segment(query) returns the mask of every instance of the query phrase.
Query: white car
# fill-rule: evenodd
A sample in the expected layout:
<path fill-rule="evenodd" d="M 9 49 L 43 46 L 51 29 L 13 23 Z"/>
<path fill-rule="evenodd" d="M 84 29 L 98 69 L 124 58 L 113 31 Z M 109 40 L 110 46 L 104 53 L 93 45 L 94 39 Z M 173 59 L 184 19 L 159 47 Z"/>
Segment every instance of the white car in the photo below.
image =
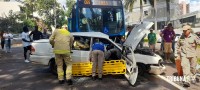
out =
<path fill-rule="evenodd" d="M 98 32 L 75 32 L 71 33 L 74 37 L 75 41 L 81 39 L 79 38 L 83 38 L 82 40 L 87 40 L 90 47 L 88 48 L 79 49 L 74 46 L 72 48 L 72 58 L 73 62 L 89 62 L 89 54 L 91 50 L 91 47 L 95 38 L 99 38 L 101 42 L 103 42 L 106 46 L 106 50 L 107 48 L 106 55 L 105 53 L 106 60 L 118 60 L 122 59 L 126 61 L 126 67 L 127 71 L 125 75 L 129 82 L 133 85 L 135 84 L 137 77 L 138 73 L 141 74 L 147 71 L 151 73 L 157 74 L 161 74 L 165 69 L 165 67 L 162 63 L 163 59 L 158 55 L 152 52 L 148 49 L 136 49 L 137 46 L 140 41 L 143 37 L 145 35 L 144 30 L 147 30 L 154 24 L 150 22 L 145 22 L 140 25 L 139 25 L 134 28 L 129 36 L 124 43 L 122 48 L 110 39 L 108 35 Z M 42 39 L 44 40 L 33 41 L 32 45 L 35 51 L 34 51 L 30 57 L 30 60 L 45 65 L 49 65 L 51 70 L 56 73 L 56 66 L 54 57 L 53 50 L 47 39 Z M 139 73 L 138 71 L 139 68 Z"/>

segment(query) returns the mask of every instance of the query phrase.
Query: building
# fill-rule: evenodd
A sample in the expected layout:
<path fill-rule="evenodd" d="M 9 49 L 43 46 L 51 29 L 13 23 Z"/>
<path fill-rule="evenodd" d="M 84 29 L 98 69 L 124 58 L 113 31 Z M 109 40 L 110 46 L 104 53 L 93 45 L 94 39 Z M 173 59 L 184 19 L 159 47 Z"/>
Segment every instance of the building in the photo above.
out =
<path fill-rule="evenodd" d="M 189 23 L 194 27 L 200 27 L 200 0 L 170 0 L 170 4 L 169 2 L 170 8 L 170 14 L 167 10 L 166 0 L 157 0 L 156 6 L 157 8 L 157 13 L 155 16 L 155 9 L 148 3 L 150 2 L 144 3 L 143 4 L 143 21 L 149 21 L 154 22 L 156 19 L 157 23 L 157 29 L 162 29 L 164 25 L 166 25 L 168 22 L 169 21 L 173 24 L 174 28 L 180 28 L 183 24 L 188 23 Z M 140 4 L 139 0 L 137 0 L 137 1 L 134 6 L 132 12 L 126 12 L 125 16 L 126 18 L 126 25 L 138 24 L 140 22 L 139 17 L 140 19 Z"/>
<path fill-rule="evenodd" d="M 7 17 L 9 14 L 10 10 L 12 10 L 14 14 L 15 13 L 19 13 L 20 12 L 20 8 L 19 5 L 23 5 L 21 3 L 17 2 L 0 2 L 0 9 L 1 7 L 0 13 L 0 17 L 3 18 Z"/>

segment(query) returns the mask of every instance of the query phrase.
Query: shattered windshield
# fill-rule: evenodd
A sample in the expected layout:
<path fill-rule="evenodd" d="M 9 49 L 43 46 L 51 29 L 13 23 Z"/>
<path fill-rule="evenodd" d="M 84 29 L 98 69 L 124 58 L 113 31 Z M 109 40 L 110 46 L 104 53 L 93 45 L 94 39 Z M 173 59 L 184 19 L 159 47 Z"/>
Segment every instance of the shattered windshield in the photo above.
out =
<path fill-rule="evenodd" d="M 121 31 L 123 27 L 122 10 L 120 9 L 104 8 L 81 8 L 80 11 L 79 28 L 81 32 L 102 32 L 108 34 L 116 34 L 120 32 L 121 32 Z"/>

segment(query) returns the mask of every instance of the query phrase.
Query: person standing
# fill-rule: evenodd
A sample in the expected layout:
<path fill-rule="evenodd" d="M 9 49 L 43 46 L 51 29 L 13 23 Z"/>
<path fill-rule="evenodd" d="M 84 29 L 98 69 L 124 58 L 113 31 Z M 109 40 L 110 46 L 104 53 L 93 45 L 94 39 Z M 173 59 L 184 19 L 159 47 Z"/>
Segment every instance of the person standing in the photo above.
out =
<path fill-rule="evenodd" d="M 167 63 L 171 63 L 170 56 L 171 56 L 172 42 L 175 37 L 175 32 L 174 31 L 171 23 L 169 23 L 166 28 L 167 29 L 163 30 L 162 34 L 162 38 L 164 41 L 164 46 L 165 60 Z"/>
<path fill-rule="evenodd" d="M 24 56 L 26 64 L 27 63 L 31 61 L 29 61 L 29 57 L 31 50 L 31 43 L 32 41 L 29 35 L 29 31 L 27 26 L 24 26 L 23 29 L 23 31 L 21 35 L 22 35 L 22 42 L 24 50 Z"/>
<path fill-rule="evenodd" d="M 2 50 L 4 50 L 5 38 L 3 37 L 4 31 L 1 31 L 0 35 L 1 41 L 1 46 Z"/>
<path fill-rule="evenodd" d="M 176 40 L 175 42 L 176 35 L 176 33 L 172 41 L 172 48 L 173 54 L 175 51 L 175 46 Z M 173 30 L 174 32 L 174 29 Z"/>
<path fill-rule="evenodd" d="M 6 53 L 11 52 L 11 40 L 13 37 L 13 35 L 9 32 L 11 31 L 7 31 L 7 32 L 3 34 L 3 36 L 5 39 L 5 49 Z"/>
<path fill-rule="evenodd" d="M 164 49 L 164 42 L 163 38 L 161 38 L 160 51 L 162 51 L 163 53 Z M 160 32 L 160 37 L 162 37 L 162 33 L 167 27 L 168 26 L 164 26 L 164 27 Z"/>
<path fill-rule="evenodd" d="M 35 26 L 34 29 L 35 30 L 30 33 L 30 38 L 32 36 L 33 41 L 38 40 L 43 38 L 43 36 L 41 32 L 39 31 L 38 30 L 38 26 Z"/>
<path fill-rule="evenodd" d="M 191 29 L 192 30 L 190 25 L 186 25 L 184 26 L 183 27 L 183 33 L 179 40 L 177 41 L 176 54 L 175 53 L 176 60 L 181 60 L 181 64 L 183 72 L 184 77 L 186 78 L 183 84 L 185 87 L 189 87 L 190 86 L 190 82 L 191 80 L 194 84 L 196 81 L 196 75 L 195 77 L 196 72 L 197 58 L 197 54 L 196 49 L 198 44 L 199 46 L 200 42 L 199 37 L 198 37 L 195 35 L 191 33 Z"/>
<path fill-rule="evenodd" d="M 153 31 L 153 29 L 150 29 L 150 33 L 148 35 L 148 42 L 150 49 L 154 52 L 155 52 L 155 48 L 156 40 L 156 35 Z"/>
<path fill-rule="evenodd" d="M 127 26 L 127 30 L 128 32 L 126 38 L 129 36 L 132 30 L 132 27 L 131 26 Z"/>
<path fill-rule="evenodd" d="M 103 80 L 102 79 L 103 70 L 102 72 L 103 67 L 104 57 L 104 53 L 105 47 L 104 49 L 104 44 L 99 41 L 99 39 L 95 39 L 94 42 L 94 44 L 92 46 L 92 53 L 91 51 L 92 55 L 92 63 L 93 61 L 92 70 L 92 79 L 95 80 L 96 78 L 95 79 L 96 73 L 96 68 L 97 70 L 96 66 L 98 66 L 98 76 L 99 80 Z"/>
<path fill-rule="evenodd" d="M 44 29 L 42 35 L 44 40 L 45 39 L 49 39 L 49 35 L 50 36 L 47 32 L 47 29 Z"/>
<path fill-rule="evenodd" d="M 53 48 L 54 46 L 54 51 L 53 51 L 55 54 L 55 61 L 57 65 L 57 69 L 59 84 L 64 84 L 64 77 L 63 64 L 65 63 L 67 67 L 66 68 L 66 78 L 68 85 L 72 85 L 72 79 L 71 81 L 72 75 L 72 64 L 71 53 L 71 49 L 73 42 L 73 37 L 67 29 L 64 29 L 68 27 L 67 26 L 64 28 L 60 29 L 56 29 L 50 37 L 50 44 L 51 44 Z M 63 61 L 64 59 L 64 63 Z"/>

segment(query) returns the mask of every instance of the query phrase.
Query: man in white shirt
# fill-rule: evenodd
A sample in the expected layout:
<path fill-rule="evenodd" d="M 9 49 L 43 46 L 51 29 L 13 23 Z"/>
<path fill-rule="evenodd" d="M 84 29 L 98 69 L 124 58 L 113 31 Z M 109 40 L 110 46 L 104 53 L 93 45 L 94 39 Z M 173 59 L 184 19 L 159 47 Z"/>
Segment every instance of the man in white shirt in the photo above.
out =
<path fill-rule="evenodd" d="M 5 46 L 6 48 L 5 49 L 6 53 L 11 52 L 11 40 L 13 37 L 13 36 L 8 30 L 7 32 L 3 34 L 3 36 L 5 39 Z"/>
<path fill-rule="evenodd" d="M 29 54 L 31 51 L 31 43 L 32 41 L 30 37 L 28 31 L 29 33 L 28 27 L 26 26 L 23 27 L 22 38 L 22 42 L 24 50 L 24 54 L 25 62 L 28 62 L 26 63 L 30 62 L 28 58 L 29 56 L 27 58 L 27 53 L 29 55 L 31 54 Z M 29 49 L 29 53 L 28 52 Z"/>

